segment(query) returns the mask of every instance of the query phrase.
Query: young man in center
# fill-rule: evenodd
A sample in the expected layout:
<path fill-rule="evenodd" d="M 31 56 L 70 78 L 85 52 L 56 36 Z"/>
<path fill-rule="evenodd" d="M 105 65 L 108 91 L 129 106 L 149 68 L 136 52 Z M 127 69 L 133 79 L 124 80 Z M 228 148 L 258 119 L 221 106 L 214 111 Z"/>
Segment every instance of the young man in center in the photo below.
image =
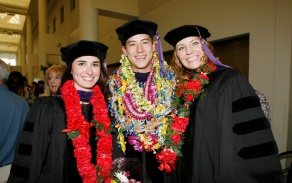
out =
<path fill-rule="evenodd" d="M 114 72 L 109 81 L 108 85 L 110 92 L 109 103 L 109 107 L 112 117 L 112 123 L 116 130 L 116 138 L 113 139 L 114 154 L 114 158 L 139 159 L 141 163 L 141 172 L 132 173 L 128 178 L 133 178 L 141 182 L 163 183 L 165 174 L 164 172 L 169 173 L 172 169 L 177 156 L 167 143 L 169 129 L 171 121 L 169 116 L 172 112 L 172 108 L 171 104 L 173 96 L 173 89 L 175 86 L 175 80 L 174 73 L 163 59 L 159 37 L 157 33 L 157 24 L 151 21 L 139 20 L 134 20 L 128 22 L 115 30 L 121 43 L 123 53 L 120 60 L 121 66 Z M 175 155 L 170 158 L 164 155 L 166 154 Z M 158 40 L 153 40 L 155 35 Z"/>

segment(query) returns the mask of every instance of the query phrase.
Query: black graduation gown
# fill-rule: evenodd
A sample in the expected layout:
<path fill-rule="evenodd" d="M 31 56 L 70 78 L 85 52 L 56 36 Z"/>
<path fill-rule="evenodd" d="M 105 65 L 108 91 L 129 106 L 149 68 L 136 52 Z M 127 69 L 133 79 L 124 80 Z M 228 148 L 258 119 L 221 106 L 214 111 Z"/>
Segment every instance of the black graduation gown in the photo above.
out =
<path fill-rule="evenodd" d="M 201 100 L 196 100 L 191 108 L 190 120 L 185 133 L 184 145 L 182 149 L 183 157 L 177 162 L 177 170 L 166 178 L 168 183 L 282 183 L 283 179 L 277 146 L 275 141 L 268 121 L 263 112 L 258 98 L 253 88 L 244 76 L 236 70 L 218 67 L 217 70 L 209 75 L 210 78 L 205 98 Z"/>
<path fill-rule="evenodd" d="M 40 97 L 32 105 L 28 114 L 18 142 L 16 148 L 14 159 L 9 176 L 8 183 L 82 183 L 82 179 L 78 172 L 75 157 L 74 159 L 72 141 L 67 138 L 67 134 L 60 132 L 66 128 L 66 115 L 63 100 L 57 97 Z M 85 119 L 92 119 L 92 109 L 91 105 L 82 105 L 82 109 Z M 94 152 L 97 146 L 94 146 L 92 152 Z"/>

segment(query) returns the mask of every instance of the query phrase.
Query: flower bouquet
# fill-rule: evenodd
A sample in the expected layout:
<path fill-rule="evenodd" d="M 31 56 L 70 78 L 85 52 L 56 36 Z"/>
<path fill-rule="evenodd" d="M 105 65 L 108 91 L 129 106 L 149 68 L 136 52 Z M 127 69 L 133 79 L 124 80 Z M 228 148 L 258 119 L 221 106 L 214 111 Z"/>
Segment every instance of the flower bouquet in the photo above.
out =
<path fill-rule="evenodd" d="M 112 165 L 113 165 L 113 169 L 110 177 L 105 180 L 105 183 L 142 183 L 143 176 L 143 172 L 142 165 L 139 159 L 133 158 L 128 158 L 120 157 L 122 158 L 118 158 L 114 159 Z"/>

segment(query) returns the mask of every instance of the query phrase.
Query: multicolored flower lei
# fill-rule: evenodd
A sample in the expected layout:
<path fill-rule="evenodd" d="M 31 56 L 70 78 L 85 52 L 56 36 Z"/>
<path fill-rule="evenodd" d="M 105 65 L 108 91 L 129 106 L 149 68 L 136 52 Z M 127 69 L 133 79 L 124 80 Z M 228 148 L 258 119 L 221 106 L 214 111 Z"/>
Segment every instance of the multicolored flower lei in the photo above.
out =
<path fill-rule="evenodd" d="M 67 128 L 61 132 L 67 132 L 68 137 L 73 140 L 74 151 L 74 155 L 76 159 L 78 171 L 82 178 L 84 183 L 100 183 L 104 181 L 110 174 L 112 169 L 112 136 L 110 133 L 110 121 L 108 115 L 108 111 L 106 107 L 106 102 L 104 101 L 104 97 L 98 85 L 95 86 L 92 91 L 93 93 L 90 103 L 93 105 L 93 119 L 90 124 L 83 116 L 80 102 L 80 98 L 76 89 L 75 89 L 73 80 L 69 80 L 64 83 L 61 89 L 62 97 L 65 103 L 66 112 L 67 116 Z M 97 149 L 96 166 L 91 163 L 92 154 L 91 153 L 91 148 L 89 144 L 90 130 L 90 126 L 95 126 L 96 130 L 96 134 L 98 138 L 97 143 Z"/>
<path fill-rule="evenodd" d="M 121 66 L 111 78 L 109 82 L 109 88 L 111 92 L 110 104 L 109 109 L 116 119 L 116 124 L 115 126 L 119 131 L 118 140 L 122 150 L 125 152 L 126 148 L 125 136 L 127 137 L 130 144 L 134 146 L 134 149 L 140 152 L 144 151 L 156 153 L 156 157 L 160 157 L 157 161 L 166 161 L 174 166 L 177 159 L 176 155 L 171 146 L 166 145 L 166 140 L 167 134 L 170 128 L 170 123 L 173 116 L 173 110 L 172 103 L 175 84 L 175 77 L 174 73 L 167 64 L 165 61 L 165 63 L 167 74 L 165 78 L 160 76 L 159 71 L 160 67 L 156 52 L 154 52 L 152 61 L 153 65 L 143 89 L 139 86 L 136 80 L 135 75 L 131 67 L 131 63 L 124 54 L 120 60 Z M 160 154 L 164 154 L 167 152 L 173 152 L 175 156 L 172 156 L 172 159 L 165 156 L 164 160 Z"/>
<path fill-rule="evenodd" d="M 201 71 L 202 72 L 194 74 L 191 80 L 177 79 L 175 92 L 173 101 L 173 105 L 176 110 L 176 115 L 171 119 L 173 119 L 170 123 L 170 128 L 168 128 L 165 137 L 165 146 L 170 148 L 163 151 L 157 154 L 156 157 L 161 164 L 159 167 L 160 170 L 166 169 L 166 172 L 170 172 L 172 167 L 175 171 L 175 164 L 179 157 L 182 157 L 181 148 L 183 144 L 183 136 L 189 121 L 190 106 L 196 98 L 203 98 L 205 94 L 205 90 L 203 86 L 209 83 L 209 79 L 207 75 L 208 74 L 214 71 L 217 67 L 210 62 L 208 62 L 204 65 L 200 67 Z"/>

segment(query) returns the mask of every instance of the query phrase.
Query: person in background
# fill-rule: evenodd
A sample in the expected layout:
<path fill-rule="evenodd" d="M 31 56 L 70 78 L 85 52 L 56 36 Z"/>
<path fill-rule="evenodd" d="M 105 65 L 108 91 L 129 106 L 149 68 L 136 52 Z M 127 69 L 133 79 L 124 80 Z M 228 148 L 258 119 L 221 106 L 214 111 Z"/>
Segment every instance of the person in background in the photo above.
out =
<path fill-rule="evenodd" d="M 47 96 L 45 93 L 45 82 L 43 80 L 39 80 L 37 83 L 37 86 L 35 90 L 36 90 L 36 97 L 39 98 L 37 97 Z"/>
<path fill-rule="evenodd" d="M 61 81 L 61 92 L 57 95 L 40 97 L 33 103 L 27 116 L 26 121 L 17 145 L 16 151 L 9 178 L 7 183 L 33 182 L 42 183 L 88 183 L 101 182 L 110 175 L 112 166 L 112 137 L 110 133 L 110 121 L 104 95 L 107 78 L 106 69 L 103 65 L 106 55 L 108 47 L 101 43 L 93 41 L 81 40 L 60 49 L 62 56 L 62 60 L 68 64 Z"/>
<path fill-rule="evenodd" d="M 29 93 L 30 85 L 29 87 L 27 77 L 23 76 L 22 77 L 24 84 L 24 89 L 21 96 L 26 99 L 27 97 L 28 99 Z"/>
<path fill-rule="evenodd" d="M 30 86 L 32 92 L 35 93 L 35 90 L 37 86 L 37 82 L 35 81 L 33 81 Z"/>
<path fill-rule="evenodd" d="M 13 160 L 13 157 L 18 137 L 21 130 L 27 114 L 29 107 L 25 100 L 21 97 L 15 93 L 10 91 L 6 83 L 8 79 L 9 73 L 8 67 L 5 62 L 0 59 L 0 183 L 6 183 L 9 175 L 11 164 Z"/>
<path fill-rule="evenodd" d="M 21 73 L 17 71 L 12 71 L 14 72 L 10 72 L 7 83 L 7 85 L 10 91 L 14 92 L 15 93 L 20 96 L 22 96 L 22 94 L 24 90 L 24 86 L 25 82 L 23 77 Z"/>
<path fill-rule="evenodd" d="M 24 76 L 23 75 L 24 85 L 24 89 L 22 95 L 22 97 L 26 100 L 30 107 L 32 104 L 36 99 L 36 98 L 33 91 L 31 90 L 31 86 L 28 85 L 28 81 L 26 77 Z"/>
<path fill-rule="evenodd" d="M 211 183 L 215 182 L 226 183 L 283 183 L 283 177 L 282 170 L 278 154 L 278 149 L 268 120 L 262 110 L 260 101 L 255 91 L 244 75 L 238 71 L 222 63 L 215 58 L 213 54 L 214 48 L 205 40 L 211 35 L 207 29 L 201 26 L 195 25 L 183 25 L 172 30 L 167 33 L 164 38 L 166 42 L 173 46 L 174 50 L 173 58 L 171 64 L 177 75 L 177 83 L 173 105 L 178 110 L 173 124 L 185 122 L 186 128 L 184 135 L 184 143 L 182 149 L 183 157 L 179 159 L 176 171 L 167 177 L 167 183 L 173 183 L 181 182 L 188 183 Z"/>
<path fill-rule="evenodd" d="M 126 23 L 115 30 L 121 43 L 123 53 L 120 61 L 121 65 L 114 73 L 111 77 L 108 83 L 110 93 L 109 98 L 109 110 L 112 116 L 112 124 L 116 129 L 113 140 L 114 154 L 114 159 L 122 157 L 139 159 L 142 164 L 141 176 L 133 177 L 131 174 L 128 179 L 134 178 L 138 181 L 145 183 L 149 181 L 153 183 L 164 183 L 164 157 L 162 154 L 170 151 L 166 144 L 167 142 L 164 137 L 166 131 L 169 126 L 167 116 L 172 112 L 172 108 L 171 104 L 175 82 L 174 73 L 163 59 L 159 36 L 156 32 L 158 27 L 156 23 L 149 21 L 137 19 Z M 157 44 L 153 41 L 156 34 Z M 173 162 L 175 158 L 169 158 Z M 157 45 L 158 50 L 155 51 Z"/>
<path fill-rule="evenodd" d="M 58 90 L 60 90 L 60 86 L 62 77 L 64 72 L 66 68 L 66 66 L 60 65 L 54 65 L 52 66 L 46 70 L 45 77 L 45 81 L 47 88 L 49 88 L 50 95 L 54 95 L 58 93 Z"/>
<path fill-rule="evenodd" d="M 265 115 L 269 121 L 270 123 L 271 119 L 270 112 L 270 108 L 269 103 L 265 95 L 257 90 L 255 90 L 255 92 L 258 96 L 260 100 L 261 106 L 262 109 Z"/>

